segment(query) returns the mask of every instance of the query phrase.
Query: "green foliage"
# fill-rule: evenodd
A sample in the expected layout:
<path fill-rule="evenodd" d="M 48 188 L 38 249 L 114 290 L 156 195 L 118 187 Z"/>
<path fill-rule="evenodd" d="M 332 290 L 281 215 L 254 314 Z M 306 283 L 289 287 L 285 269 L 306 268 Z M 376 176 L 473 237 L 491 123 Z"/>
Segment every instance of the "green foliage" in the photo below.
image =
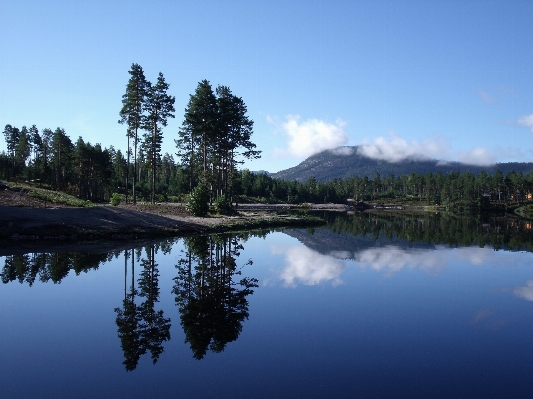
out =
<path fill-rule="evenodd" d="M 59 203 L 72 206 L 83 207 L 90 207 L 95 205 L 87 200 L 81 200 L 77 198 L 62 192 L 46 191 L 31 191 L 28 195 L 32 197 L 51 202 L 52 203 Z"/>
<path fill-rule="evenodd" d="M 213 204 L 215 210 L 218 214 L 227 215 L 232 213 L 233 209 L 231 201 L 224 196 L 219 196 L 221 197 L 216 198 Z"/>
<path fill-rule="evenodd" d="M 237 166 L 245 159 L 259 158 L 261 152 L 255 149 L 256 145 L 250 141 L 253 130 L 253 121 L 247 117 L 247 108 L 242 99 L 232 94 L 228 86 L 217 86 L 215 95 L 209 81 L 204 80 L 199 83 L 186 108 L 183 122 L 179 134 L 179 139 L 175 141 L 178 151 L 177 155 L 181 160 L 181 165 L 188 175 L 189 188 L 194 187 L 200 180 L 211 189 L 210 197 L 232 197 L 241 185 L 237 177 Z"/>
<path fill-rule="evenodd" d="M 121 201 L 120 194 L 116 193 L 113 193 L 111 197 L 111 198 L 110 202 L 112 206 L 117 206 L 119 205 Z"/>
<path fill-rule="evenodd" d="M 210 207 L 208 203 L 209 199 L 209 195 L 208 190 L 205 186 L 201 184 L 194 188 L 186 204 L 186 209 L 194 215 L 197 216 L 206 216 Z"/>

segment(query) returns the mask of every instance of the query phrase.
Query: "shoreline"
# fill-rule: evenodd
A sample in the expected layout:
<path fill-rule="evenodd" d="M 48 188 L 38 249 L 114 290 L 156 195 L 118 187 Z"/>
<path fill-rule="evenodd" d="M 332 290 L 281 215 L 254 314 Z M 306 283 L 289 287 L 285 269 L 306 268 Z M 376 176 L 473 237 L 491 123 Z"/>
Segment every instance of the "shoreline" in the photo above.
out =
<path fill-rule="evenodd" d="M 0 233 L 0 247 L 22 241 L 27 242 L 76 241 L 115 240 L 120 241 L 142 239 L 174 237 L 251 229 L 317 225 L 325 222 L 316 216 L 302 215 L 280 215 L 270 211 L 273 209 L 239 209 L 237 215 L 198 217 L 189 215 L 181 207 L 173 205 L 149 205 L 97 206 L 86 208 L 60 207 L 50 208 L 38 208 L 0 205 L 0 225 L 3 226 Z"/>

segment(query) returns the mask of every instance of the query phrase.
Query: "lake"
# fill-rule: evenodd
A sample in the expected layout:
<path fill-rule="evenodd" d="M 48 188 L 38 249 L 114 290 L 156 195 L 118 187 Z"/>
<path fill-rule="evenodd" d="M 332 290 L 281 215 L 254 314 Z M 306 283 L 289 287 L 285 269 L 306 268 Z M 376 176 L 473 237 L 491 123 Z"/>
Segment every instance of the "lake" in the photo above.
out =
<path fill-rule="evenodd" d="M 11 255 L 1 256 L 0 313 L 0 394 L 1 398 L 49 398 L 254 397 L 436 397 L 530 398 L 533 390 L 533 235 L 530 222 L 506 218 L 455 218 L 443 215 L 323 214 L 329 224 L 311 229 L 285 229 L 181 238 L 158 242 L 118 243 L 114 251 L 99 253 L 97 244 L 84 252 L 69 252 L 69 248 L 27 251 L 13 243 Z"/>

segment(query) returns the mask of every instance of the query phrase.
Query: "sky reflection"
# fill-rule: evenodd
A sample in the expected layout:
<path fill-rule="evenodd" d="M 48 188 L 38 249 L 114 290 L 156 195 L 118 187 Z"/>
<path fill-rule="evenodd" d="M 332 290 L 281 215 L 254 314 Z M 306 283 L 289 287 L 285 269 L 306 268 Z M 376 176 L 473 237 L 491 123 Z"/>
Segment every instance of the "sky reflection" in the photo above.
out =
<path fill-rule="evenodd" d="M 283 281 L 285 286 L 294 287 L 299 283 L 306 285 L 316 285 L 326 281 L 332 281 L 334 286 L 343 283 L 339 276 L 345 271 L 346 265 L 344 261 L 336 258 L 333 256 L 321 254 L 304 246 L 300 245 L 299 246 L 281 247 L 271 247 L 272 254 L 285 254 L 285 266 L 279 275 L 279 279 Z"/>
<path fill-rule="evenodd" d="M 529 280 L 526 282 L 526 286 L 518 287 L 515 288 L 513 292 L 518 297 L 525 299 L 529 301 L 533 301 L 533 280 Z"/>
<path fill-rule="evenodd" d="M 520 260 L 519 254 L 506 251 L 496 251 L 488 247 L 482 248 L 474 247 L 451 248 L 441 245 L 431 249 L 408 248 L 392 245 L 365 249 L 357 252 L 343 251 L 333 251 L 326 255 L 304 246 L 271 246 L 271 253 L 277 255 L 284 255 L 284 268 L 276 274 L 286 287 L 294 287 L 299 284 L 308 285 L 315 285 L 330 282 L 335 286 L 343 283 L 342 276 L 348 264 L 353 264 L 362 269 L 368 269 L 382 273 L 386 277 L 390 277 L 403 270 L 418 269 L 434 275 L 441 273 L 445 268 L 457 263 L 463 263 L 474 266 L 494 266 L 513 265 Z M 529 280 L 525 287 L 519 287 L 514 290 L 515 295 L 533 301 L 533 280 Z"/>

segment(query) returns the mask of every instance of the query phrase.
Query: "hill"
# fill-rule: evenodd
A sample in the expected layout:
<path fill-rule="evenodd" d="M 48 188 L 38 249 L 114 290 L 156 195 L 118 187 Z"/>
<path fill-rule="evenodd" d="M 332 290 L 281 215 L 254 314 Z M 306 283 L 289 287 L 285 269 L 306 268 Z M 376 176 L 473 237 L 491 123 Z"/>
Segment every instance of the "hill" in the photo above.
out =
<path fill-rule="evenodd" d="M 465 164 L 457 162 L 445 162 L 433 159 L 429 160 L 408 159 L 395 163 L 373 159 L 359 154 L 357 145 L 352 147 L 340 147 L 334 150 L 327 150 L 310 157 L 294 167 L 271 174 L 272 177 L 287 180 L 294 180 L 303 182 L 314 176 L 317 180 L 328 181 L 337 178 L 346 178 L 356 176 L 373 178 L 377 171 L 382 177 L 392 174 L 396 176 L 414 173 L 424 174 L 428 172 L 445 174 L 452 171 L 459 172 L 471 172 L 475 174 L 481 173 L 483 170 L 489 174 L 495 173 L 499 168 L 504 175 L 511 171 L 527 173 L 533 171 L 533 162 L 523 163 L 516 162 L 506 163 L 500 163 L 490 166 L 478 166 Z"/>

